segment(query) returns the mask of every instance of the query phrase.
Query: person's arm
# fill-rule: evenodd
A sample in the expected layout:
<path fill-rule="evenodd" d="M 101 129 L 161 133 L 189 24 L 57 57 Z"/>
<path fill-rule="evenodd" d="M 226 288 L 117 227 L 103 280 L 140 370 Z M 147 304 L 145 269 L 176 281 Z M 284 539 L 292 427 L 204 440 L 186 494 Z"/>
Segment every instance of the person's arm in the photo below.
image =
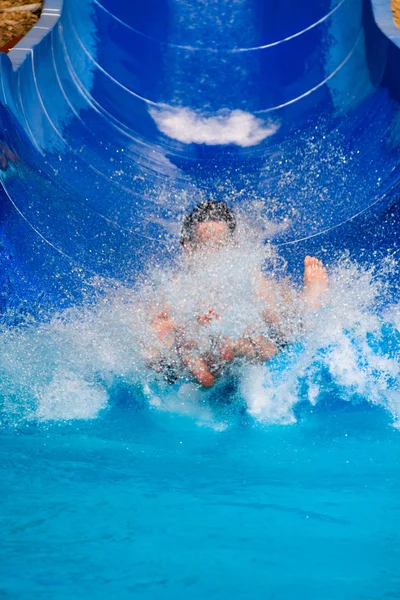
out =
<path fill-rule="evenodd" d="M 163 355 L 168 355 L 174 347 L 176 328 L 167 306 L 164 306 L 160 311 L 159 307 L 150 306 L 149 316 L 150 324 L 150 328 L 153 335 L 153 342 L 151 342 L 151 338 L 144 343 L 142 350 L 148 366 L 159 372 L 163 369 L 161 363 Z"/>
<path fill-rule="evenodd" d="M 235 357 L 244 358 L 252 362 L 261 363 L 267 362 L 273 358 L 279 351 L 279 348 L 275 341 L 268 338 L 264 335 L 261 335 L 256 332 L 249 332 L 248 335 L 242 337 L 235 341 L 235 343 L 231 346 Z"/>
<path fill-rule="evenodd" d="M 176 346 L 180 359 L 184 365 L 198 382 L 203 386 L 208 388 L 214 386 L 214 378 L 206 361 L 198 352 L 197 346 L 194 341 L 186 339 L 184 329 L 178 329 L 176 337 Z"/>
<path fill-rule="evenodd" d="M 257 290 L 257 296 L 262 308 L 261 314 L 263 319 L 274 334 L 274 340 L 278 346 L 285 345 L 296 333 L 301 325 L 301 316 L 302 312 L 301 307 L 301 297 L 294 287 L 290 285 L 287 281 L 279 282 L 271 279 L 267 279 L 264 275 L 260 275 L 259 284 Z"/>
<path fill-rule="evenodd" d="M 163 357 L 176 350 L 182 363 L 199 383 L 205 387 L 211 387 L 214 383 L 214 378 L 206 362 L 197 352 L 197 348 L 195 342 L 186 339 L 185 333 L 183 329 L 175 324 L 167 306 L 164 306 L 161 311 L 156 311 L 151 319 L 151 327 L 159 342 L 158 347 L 144 350 L 149 366 L 158 372 L 163 371 Z"/>

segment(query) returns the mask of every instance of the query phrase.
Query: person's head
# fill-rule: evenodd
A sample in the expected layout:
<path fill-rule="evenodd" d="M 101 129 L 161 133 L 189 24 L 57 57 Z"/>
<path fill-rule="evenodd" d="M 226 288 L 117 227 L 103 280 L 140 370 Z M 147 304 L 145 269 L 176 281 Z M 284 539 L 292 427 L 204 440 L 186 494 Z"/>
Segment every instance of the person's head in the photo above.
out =
<path fill-rule="evenodd" d="M 181 234 L 181 244 L 187 250 L 191 250 L 208 247 L 214 248 L 226 245 L 231 239 L 236 228 L 236 219 L 234 214 L 224 202 L 210 201 L 206 201 L 197 205 L 184 219 Z"/>

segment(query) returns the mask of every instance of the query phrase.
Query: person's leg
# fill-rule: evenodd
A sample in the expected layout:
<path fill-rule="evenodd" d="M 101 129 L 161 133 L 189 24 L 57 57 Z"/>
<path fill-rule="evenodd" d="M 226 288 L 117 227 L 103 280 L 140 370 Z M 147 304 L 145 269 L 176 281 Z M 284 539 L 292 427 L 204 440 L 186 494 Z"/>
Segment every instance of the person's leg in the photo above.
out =
<path fill-rule="evenodd" d="M 327 292 L 329 279 L 326 269 L 321 261 L 312 256 L 306 256 L 304 263 L 304 280 L 303 297 L 307 305 L 312 309 L 316 310 L 320 308 L 323 295 Z"/>
<path fill-rule="evenodd" d="M 143 353 L 146 359 L 147 365 L 152 368 L 157 372 L 161 372 L 162 370 L 161 360 L 164 355 L 170 354 L 175 342 L 175 326 L 169 313 L 167 308 L 165 306 L 162 311 L 157 312 L 152 319 L 150 325 L 158 340 L 160 342 L 151 346 L 146 343 L 143 344 Z"/>

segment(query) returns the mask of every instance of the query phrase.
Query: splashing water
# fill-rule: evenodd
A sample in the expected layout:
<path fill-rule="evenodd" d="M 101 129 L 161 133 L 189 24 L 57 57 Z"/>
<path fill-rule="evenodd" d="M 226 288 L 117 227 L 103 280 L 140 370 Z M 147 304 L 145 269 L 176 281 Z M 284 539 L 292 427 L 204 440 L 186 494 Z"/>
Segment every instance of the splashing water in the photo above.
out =
<path fill-rule="evenodd" d="M 322 400 L 331 401 L 339 400 L 357 403 L 364 401 L 387 408 L 396 422 L 399 417 L 400 401 L 400 340 L 398 325 L 390 314 L 395 315 L 396 307 L 388 311 L 385 320 L 377 309 L 386 288 L 385 279 L 377 278 L 375 270 L 364 270 L 344 256 L 334 268 L 330 278 L 330 288 L 325 306 L 320 309 L 308 326 L 300 344 L 288 351 L 278 369 L 271 367 L 251 367 L 244 381 L 244 390 L 250 411 L 255 417 L 268 421 L 289 423 L 295 420 L 293 409 L 303 400 L 313 405 Z"/>
<path fill-rule="evenodd" d="M 113 390 L 121 384 L 129 387 L 137 397 L 156 409 L 191 415 L 198 422 L 221 430 L 229 424 L 233 407 L 259 421 L 271 423 L 290 423 L 295 421 L 298 407 L 333 400 L 353 402 L 367 401 L 388 410 L 396 423 L 399 418 L 400 404 L 399 306 L 394 306 L 383 315 L 379 304 L 386 291 L 384 270 L 362 269 L 345 256 L 330 270 L 330 288 L 323 307 L 307 319 L 306 327 L 298 328 L 292 343 L 268 364 L 255 364 L 236 361 L 224 370 L 211 390 L 202 389 L 182 367 L 177 382 L 172 385 L 148 366 L 148 350 L 163 351 L 152 324 L 153 315 L 167 307 L 174 320 L 196 344 L 199 353 L 210 352 L 216 340 L 227 336 L 231 339 L 238 339 L 250 327 L 269 333 L 261 317 L 262 307 L 253 290 L 260 272 L 283 279 L 285 274 L 280 257 L 270 246 L 266 246 L 242 227 L 239 238 L 246 241 L 209 253 L 198 252 L 189 259 L 185 257 L 166 268 L 149 269 L 134 290 L 119 285 L 99 291 L 97 301 L 85 307 L 70 309 L 54 316 L 48 323 L 27 322 L 11 328 L 4 328 L 0 335 L 0 391 L 2 399 L 1 415 L 3 422 L 17 423 L 29 419 L 42 420 L 91 419 L 112 404 Z M 211 307 L 217 316 L 204 326 L 199 324 L 198 315 L 207 313 Z M 289 315 L 291 331 L 295 330 L 293 315 Z M 176 351 L 172 346 L 171 353 L 178 362 Z"/>

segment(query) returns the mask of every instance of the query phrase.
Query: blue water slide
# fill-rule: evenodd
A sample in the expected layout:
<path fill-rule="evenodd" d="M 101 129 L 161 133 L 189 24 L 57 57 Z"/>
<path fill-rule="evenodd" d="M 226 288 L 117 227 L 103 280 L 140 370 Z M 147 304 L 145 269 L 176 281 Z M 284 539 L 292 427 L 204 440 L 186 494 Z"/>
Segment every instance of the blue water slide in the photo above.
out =
<path fill-rule="evenodd" d="M 312 0 L 306 2 L 259 0 L 146 0 L 46 0 L 39 23 L 6 55 L 0 54 L 0 84 L 1 274 L 3 304 L 24 301 L 27 305 L 58 306 L 76 301 L 98 281 L 133 281 L 149 260 L 163 261 L 176 254 L 180 222 L 185 212 L 203 198 L 223 199 L 263 228 L 266 240 L 274 242 L 295 274 L 303 254 L 349 251 L 354 258 L 367 261 L 395 251 L 399 215 L 400 107 L 400 38 L 387 0 Z"/>

